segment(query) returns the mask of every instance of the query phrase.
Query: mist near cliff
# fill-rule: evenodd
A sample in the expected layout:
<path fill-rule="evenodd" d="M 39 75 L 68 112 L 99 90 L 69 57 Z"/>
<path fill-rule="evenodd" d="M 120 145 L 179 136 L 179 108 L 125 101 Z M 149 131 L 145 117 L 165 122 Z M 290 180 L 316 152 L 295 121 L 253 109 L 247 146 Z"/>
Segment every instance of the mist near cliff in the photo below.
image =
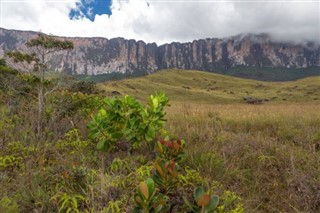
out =
<path fill-rule="evenodd" d="M 17 2 L 17 1 L 6 0 L 1 2 L 1 27 L 9 29 L 29 30 L 40 31 L 51 34 L 63 36 L 96 37 L 96 36 L 109 38 L 118 37 L 130 38 L 147 42 L 154 42 L 161 44 L 175 41 L 184 42 L 202 38 L 221 38 L 239 34 L 254 33 L 269 33 L 274 40 L 300 42 L 311 41 L 320 44 L 320 3 L 316 1 L 261 1 L 246 1 L 236 0 L 232 1 L 208 0 L 114 0 L 104 0 L 105 4 L 100 0 L 41 1 L 26 0 Z M 105 10 L 100 9 L 105 5 Z"/>

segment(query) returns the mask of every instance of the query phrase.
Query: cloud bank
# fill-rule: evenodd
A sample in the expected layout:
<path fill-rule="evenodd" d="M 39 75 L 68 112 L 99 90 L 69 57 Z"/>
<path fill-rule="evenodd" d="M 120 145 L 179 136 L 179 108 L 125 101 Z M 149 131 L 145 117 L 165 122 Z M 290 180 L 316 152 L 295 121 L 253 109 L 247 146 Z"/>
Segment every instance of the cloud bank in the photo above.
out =
<path fill-rule="evenodd" d="M 243 33 L 268 33 L 277 40 L 298 42 L 309 41 L 320 43 L 320 1 L 311 1 L 305 0 L 297 2 L 288 0 L 282 1 L 251 1 L 234 0 L 236 1 L 202 0 L 115 0 L 111 2 L 107 0 L 52 0 L 48 1 L 40 0 L 1 0 L 1 18 L 0 22 L 1 27 L 9 29 L 32 30 L 63 36 L 90 37 L 104 37 L 109 38 L 118 37 L 131 38 L 148 42 L 156 42 L 160 44 L 167 42 L 177 41 L 184 42 L 202 38 L 225 37 Z"/>

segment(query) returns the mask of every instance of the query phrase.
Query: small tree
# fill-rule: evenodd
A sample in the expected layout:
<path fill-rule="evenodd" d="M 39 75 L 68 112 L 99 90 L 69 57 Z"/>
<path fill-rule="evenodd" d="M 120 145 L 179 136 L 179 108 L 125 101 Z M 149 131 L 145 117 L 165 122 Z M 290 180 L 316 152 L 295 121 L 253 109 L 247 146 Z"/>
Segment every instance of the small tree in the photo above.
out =
<path fill-rule="evenodd" d="M 46 35 L 39 33 L 37 37 L 28 41 L 26 44 L 27 47 L 31 49 L 31 53 L 22 53 L 18 51 L 11 52 L 7 52 L 7 56 L 12 59 L 16 63 L 25 64 L 29 65 L 30 69 L 30 73 L 36 77 L 35 84 L 36 82 L 38 103 L 37 112 L 37 135 L 40 140 L 43 134 L 44 116 L 45 100 L 46 96 L 55 90 L 58 86 L 55 87 L 49 90 L 45 86 L 47 82 L 45 78 L 45 75 L 48 70 L 48 64 L 54 53 L 56 53 L 60 51 L 64 51 L 68 50 L 73 49 L 73 42 L 65 40 L 60 40 L 54 37 Z"/>

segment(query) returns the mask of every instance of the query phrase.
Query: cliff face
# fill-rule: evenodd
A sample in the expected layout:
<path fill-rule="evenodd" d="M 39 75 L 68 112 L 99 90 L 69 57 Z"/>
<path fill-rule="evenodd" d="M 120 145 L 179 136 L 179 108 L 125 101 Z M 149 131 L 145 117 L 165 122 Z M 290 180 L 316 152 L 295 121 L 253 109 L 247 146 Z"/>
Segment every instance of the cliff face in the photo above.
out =
<path fill-rule="evenodd" d="M 237 66 L 264 67 L 280 67 L 301 68 L 313 66 L 320 66 L 320 46 L 312 43 L 303 44 L 297 44 L 273 42 L 267 34 L 255 35 L 248 35 L 231 37 L 224 39 L 204 39 L 198 40 L 188 43 L 180 43 L 176 42 L 159 46 L 154 43 L 147 44 L 143 41 L 127 40 L 120 38 L 107 39 L 103 38 L 61 38 L 73 41 L 75 48 L 63 56 L 61 61 L 61 53 L 57 53 L 54 60 L 51 63 L 51 68 L 59 71 L 63 71 L 72 74 L 81 74 L 94 75 L 113 72 L 130 73 L 150 73 L 160 69 L 170 68 L 191 69 L 209 71 L 214 71 L 218 69 L 227 69 Z M 0 57 L 2 57 L 7 50 L 14 50 L 27 51 L 25 44 L 28 40 L 36 36 L 36 32 L 10 30 L 0 29 Z"/>

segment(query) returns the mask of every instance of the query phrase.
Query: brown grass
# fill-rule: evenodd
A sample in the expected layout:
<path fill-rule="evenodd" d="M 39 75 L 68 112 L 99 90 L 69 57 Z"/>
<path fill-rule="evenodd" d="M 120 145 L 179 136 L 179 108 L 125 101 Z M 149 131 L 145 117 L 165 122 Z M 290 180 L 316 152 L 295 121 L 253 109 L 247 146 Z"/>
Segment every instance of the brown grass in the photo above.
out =
<path fill-rule="evenodd" d="M 210 180 L 216 180 L 224 184 L 229 189 L 238 193 L 243 199 L 245 206 L 246 212 L 316 212 L 320 210 L 320 152 L 315 151 L 315 145 L 320 129 L 320 106 L 313 104 L 248 105 L 242 104 L 219 105 L 199 104 L 173 103 L 168 110 L 167 129 L 178 137 L 186 139 L 189 157 L 187 162 L 199 171 Z"/>

